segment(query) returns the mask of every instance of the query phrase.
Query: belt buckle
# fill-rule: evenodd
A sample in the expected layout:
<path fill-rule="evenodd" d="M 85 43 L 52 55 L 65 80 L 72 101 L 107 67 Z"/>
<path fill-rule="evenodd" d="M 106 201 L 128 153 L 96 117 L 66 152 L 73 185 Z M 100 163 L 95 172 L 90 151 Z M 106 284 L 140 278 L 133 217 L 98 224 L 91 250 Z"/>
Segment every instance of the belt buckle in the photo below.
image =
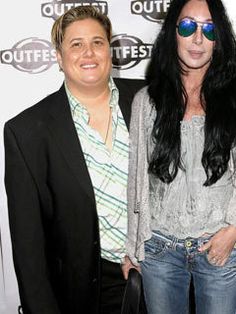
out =
<path fill-rule="evenodd" d="M 192 247 L 192 243 L 191 239 L 186 239 L 185 242 L 185 247 L 188 248 Z"/>

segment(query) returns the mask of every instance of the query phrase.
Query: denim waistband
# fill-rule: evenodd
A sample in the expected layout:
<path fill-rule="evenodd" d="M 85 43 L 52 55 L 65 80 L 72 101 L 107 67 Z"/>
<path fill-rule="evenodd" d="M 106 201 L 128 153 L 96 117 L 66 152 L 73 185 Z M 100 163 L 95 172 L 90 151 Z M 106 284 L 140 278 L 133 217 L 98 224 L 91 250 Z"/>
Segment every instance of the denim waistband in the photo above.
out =
<path fill-rule="evenodd" d="M 195 238 L 191 237 L 187 237 L 184 239 L 180 239 L 174 236 L 170 235 L 167 236 L 158 231 L 153 230 L 152 233 L 153 236 L 162 240 L 166 242 L 168 246 L 175 247 L 177 246 L 184 247 L 187 249 L 193 248 L 193 247 L 197 248 L 206 243 L 207 243 L 212 236 L 213 235 L 211 235 L 204 237 Z"/>

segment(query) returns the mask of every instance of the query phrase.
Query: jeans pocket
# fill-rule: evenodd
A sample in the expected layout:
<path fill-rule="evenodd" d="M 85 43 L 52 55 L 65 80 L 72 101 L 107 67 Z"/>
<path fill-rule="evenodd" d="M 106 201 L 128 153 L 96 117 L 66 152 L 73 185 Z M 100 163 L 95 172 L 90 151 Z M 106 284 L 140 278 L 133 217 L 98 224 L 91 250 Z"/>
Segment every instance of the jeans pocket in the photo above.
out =
<path fill-rule="evenodd" d="M 233 249 L 229 257 L 228 256 L 228 260 L 226 262 L 225 266 L 230 268 L 234 268 L 236 271 L 236 248 L 233 248 Z"/>
<path fill-rule="evenodd" d="M 151 239 L 146 242 L 145 243 L 145 253 L 146 257 L 155 258 L 163 256 L 166 251 L 166 242 L 162 240 L 155 237 L 152 237 Z"/>

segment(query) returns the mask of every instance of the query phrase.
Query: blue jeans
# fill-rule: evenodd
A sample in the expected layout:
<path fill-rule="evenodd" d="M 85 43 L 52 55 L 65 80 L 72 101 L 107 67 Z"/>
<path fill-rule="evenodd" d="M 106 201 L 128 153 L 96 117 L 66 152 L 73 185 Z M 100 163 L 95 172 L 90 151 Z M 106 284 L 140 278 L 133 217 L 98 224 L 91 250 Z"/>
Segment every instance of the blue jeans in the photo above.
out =
<path fill-rule="evenodd" d="M 202 244 L 207 242 L 210 238 L 188 238 L 181 240 L 171 236 L 167 237 L 155 231 L 151 239 L 145 243 L 145 259 L 141 264 L 141 269 L 148 314 L 185 314 L 189 313 L 189 291 L 191 275 L 193 279 L 196 310 L 197 314 L 236 314 L 236 249 L 233 250 L 227 262 L 223 267 L 214 265 L 209 262 L 207 257 L 207 253 L 199 253 L 197 249 Z"/>

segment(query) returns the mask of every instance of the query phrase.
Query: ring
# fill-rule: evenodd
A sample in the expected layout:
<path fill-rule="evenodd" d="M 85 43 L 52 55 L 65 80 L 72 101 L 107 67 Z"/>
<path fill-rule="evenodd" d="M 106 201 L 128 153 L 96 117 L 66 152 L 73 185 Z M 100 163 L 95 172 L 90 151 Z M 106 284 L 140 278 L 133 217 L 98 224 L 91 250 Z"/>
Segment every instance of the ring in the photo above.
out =
<path fill-rule="evenodd" d="M 212 258 L 211 262 L 214 264 L 218 263 L 217 262 L 216 258 Z"/>

